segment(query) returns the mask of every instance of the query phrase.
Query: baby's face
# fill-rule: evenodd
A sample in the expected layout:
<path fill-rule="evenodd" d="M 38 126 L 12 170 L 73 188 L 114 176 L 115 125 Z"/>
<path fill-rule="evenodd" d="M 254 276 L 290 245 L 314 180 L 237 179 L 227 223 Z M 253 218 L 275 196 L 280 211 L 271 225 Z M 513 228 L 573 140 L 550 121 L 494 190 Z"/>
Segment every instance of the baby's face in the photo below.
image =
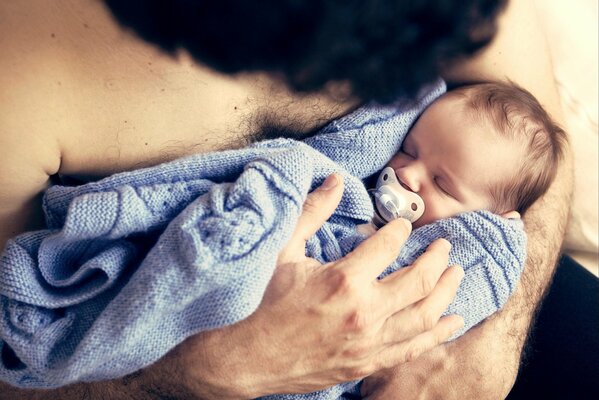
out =
<path fill-rule="evenodd" d="M 486 118 L 474 118 L 464 105 L 462 99 L 451 96 L 444 96 L 432 104 L 422 115 L 408 134 L 399 153 L 387 164 L 394 169 L 400 183 L 407 189 L 419 194 L 425 205 L 425 211 L 422 217 L 413 224 L 416 227 L 463 212 L 477 210 L 493 210 L 493 199 L 491 195 L 491 189 L 511 179 L 515 179 L 514 175 L 521 163 L 524 153 L 521 146 L 497 133 Z"/>

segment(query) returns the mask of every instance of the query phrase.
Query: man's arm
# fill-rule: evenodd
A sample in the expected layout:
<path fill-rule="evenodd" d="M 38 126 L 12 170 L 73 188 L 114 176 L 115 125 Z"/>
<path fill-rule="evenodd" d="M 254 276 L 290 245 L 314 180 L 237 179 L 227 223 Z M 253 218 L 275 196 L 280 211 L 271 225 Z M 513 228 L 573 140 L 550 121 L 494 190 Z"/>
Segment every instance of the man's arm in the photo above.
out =
<path fill-rule="evenodd" d="M 399 366 L 367 380 L 363 390 L 374 398 L 449 398 L 453 395 L 462 398 L 504 398 L 509 392 L 515 381 L 523 348 L 535 313 L 552 278 L 565 231 L 572 189 L 572 162 L 570 153 L 568 149 L 555 181 L 546 195 L 532 206 L 523 218 L 529 239 L 527 261 L 519 286 L 502 311 L 492 317 L 457 340 L 428 352 L 412 364 Z M 544 34 L 536 15 L 535 4 L 530 0 L 513 0 L 500 20 L 500 31 L 495 41 L 477 57 L 457 65 L 447 72 L 446 78 L 450 83 L 457 84 L 487 80 L 510 79 L 533 93 L 558 123 L 563 121 L 559 99 L 554 81 L 551 61 Z"/>

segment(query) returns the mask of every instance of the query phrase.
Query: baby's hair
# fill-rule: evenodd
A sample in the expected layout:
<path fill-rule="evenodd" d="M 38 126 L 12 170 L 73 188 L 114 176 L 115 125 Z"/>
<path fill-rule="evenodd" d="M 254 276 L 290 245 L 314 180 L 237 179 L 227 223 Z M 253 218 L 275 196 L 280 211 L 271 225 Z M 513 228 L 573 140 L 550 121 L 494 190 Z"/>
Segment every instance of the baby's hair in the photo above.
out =
<path fill-rule="evenodd" d="M 490 188 L 494 200 L 495 212 L 501 213 L 514 210 L 522 214 L 548 190 L 557 173 L 558 164 L 563 159 L 567 138 L 565 132 L 555 123 L 533 95 L 512 82 L 482 83 L 458 88 L 448 93 L 461 95 L 465 98 L 467 106 L 474 112 L 477 117 L 489 121 L 501 133 L 526 145 L 525 153 L 517 172 L 509 181 L 498 187 Z"/>

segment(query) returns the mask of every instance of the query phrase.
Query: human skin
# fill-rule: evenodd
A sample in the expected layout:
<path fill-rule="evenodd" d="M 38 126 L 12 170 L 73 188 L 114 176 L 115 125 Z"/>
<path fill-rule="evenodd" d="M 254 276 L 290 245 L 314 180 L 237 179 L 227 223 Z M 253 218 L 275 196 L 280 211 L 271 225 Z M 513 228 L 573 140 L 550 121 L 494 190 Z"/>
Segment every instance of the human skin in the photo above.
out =
<path fill-rule="evenodd" d="M 425 204 L 425 210 L 422 216 L 412 224 L 415 228 L 464 212 L 479 210 L 487 210 L 500 214 L 505 214 L 511 211 L 494 201 L 491 190 L 498 187 L 517 176 L 517 167 L 525 156 L 523 147 L 519 142 L 499 133 L 490 121 L 472 117 L 463 99 L 449 96 L 443 96 L 426 109 L 404 139 L 401 149 L 386 165 L 393 168 L 398 180 L 405 188 L 418 194 Z"/>
<path fill-rule="evenodd" d="M 4 160 L 0 196 L 0 222 L 3 238 L 39 226 L 39 194 L 48 184 L 48 176 L 59 171 L 66 174 L 101 176 L 178 157 L 193 152 L 215 150 L 243 144 L 250 139 L 237 133 L 256 130 L 257 115 L 266 115 L 300 132 L 306 132 L 357 106 L 353 100 L 341 101 L 324 96 L 294 96 L 268 77 L 257 75 L 226 77 L 205 69 L 183 56 L 174 60 L 123 34 L 106 16 L 86 2 L 47 2 L 39 0 L 24 4 L 4 2 L 0 7 L 0 15 L 11 15 L 0 26 L 1 48 L 3 56 L 0 60 L 1 113 L 0 124 L 0 159 Z M 483 373 L 488 377 L 489 393 L 499 396 L 513 383 L 523 339 L 497 340 L 498 333 L 515 329 L 517 336 L 524 337 L 530 320 L 530 314 L 517 293 L 502 322 L 495 318 L 448 346 L 438 348 L 427 356 L 430 364 L 446 366 L 459 360 L 461 369 L 439 368 L 425 385 L 449 385 L 480 386 L 476 379 Z M 199 397 L 216 397 L 219 387 L 233 382 L 228 375 L 205 377 L 206 384 L 199 388 L 194 385 L 203 378 L 182 366 L 183 354 L 195 359 L 210 358 L 216 344 L 226 340 L 217 334 L 207 334 L 186 342 L 164 360 L 128 379 L 92 384 L 79 384 L 52 392 L 57 398 L 151 398 L 166 390 L 176 397 L 195 390 Z M 530 68 L 514 69 L 520 62 L 506 56 L 505 43 L 471 63 L 463 64 L 448 76 L 453 82 L 487 78 L 501 78 L 499 70 L 535 94 L 554 116 L 556 107 L 549 107 L 553 92 L 539 80 L 530 80 L 532 68 L 544 80 L 548 74 L 541 58 L 528 59 Z M 559 245 L 559 227 L 543 225 L 544 220 L 564 221 L 563 198 L 568 186 L 555 184 L 551 192 L 557 201 L 550 208 L 546 202 L 539 203 L 527 215 L 546 231 L 531 235 L 539 248 L 531 248 L 532 260 L 543 260 L 541 264 L 533 263 L 523 285 L 534 294 L 529 299 L 537 300 L 547 283 Z M 415 380 L 428 371 L 427 364 L 421 365 L 420 359 L 410 363 L 401 376 Z M 530 51 L 536 49 L 535 35 L 529 33 L 516 39 Z M 9 398 L 35 398 L 36 393 L 2 388 L 2 393 L 11 393 Z M 390 254 L 400 244 L 401 238 L 383 238 Z M 380 381 L 381 388 L 392 387 L 391 379 Z M 510 27 L 522 26 L 520 21 L 506 20 Z M 244 397 L 249 393 L 231 393 L 231 397 Z M 519 317 L 515 325 L 509 320 L 514 314 Z M 40 392 L 39 398 L 47 398 L 49 392 Z M 170 134 L 167 140 L 162 135 L 167 128 Z M 248 328 L 255 329 L 256 324 L 250 320 Z M 229 332 L 233 336 L 250 330 Z M 182 377 L 196 382 L 178 382 Z M 303 389 L 312 390 L 313 381 Z M 558 181 L 565 182 L 562 171 Z M 234 354 L 224 362 L 233 362 Z M 198 130 L 205 133 L 198 140 Z"/>

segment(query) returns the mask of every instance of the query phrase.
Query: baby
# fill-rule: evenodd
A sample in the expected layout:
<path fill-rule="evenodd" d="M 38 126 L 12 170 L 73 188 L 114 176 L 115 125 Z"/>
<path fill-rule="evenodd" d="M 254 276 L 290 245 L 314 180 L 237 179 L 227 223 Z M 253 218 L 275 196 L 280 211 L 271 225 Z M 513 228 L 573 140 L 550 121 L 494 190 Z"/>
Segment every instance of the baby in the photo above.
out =
<path fill-rule="evenodd" d="M 374 194 L 377 213 L 373 221 L 374 225 L 379 227 L 391 219 L 399 217 L 407 218 L 417 227 L 467 211 L 486 210 L 510 218 L 518 218 L 548 189 L 556 173 L 566 140 L 565 132 L 558 127 L 530 93 L 510 83 L 486 83 L 463 87 L 447 92 L 428 107 L 409 131 L 400 150 L 379 176 Z"/>

